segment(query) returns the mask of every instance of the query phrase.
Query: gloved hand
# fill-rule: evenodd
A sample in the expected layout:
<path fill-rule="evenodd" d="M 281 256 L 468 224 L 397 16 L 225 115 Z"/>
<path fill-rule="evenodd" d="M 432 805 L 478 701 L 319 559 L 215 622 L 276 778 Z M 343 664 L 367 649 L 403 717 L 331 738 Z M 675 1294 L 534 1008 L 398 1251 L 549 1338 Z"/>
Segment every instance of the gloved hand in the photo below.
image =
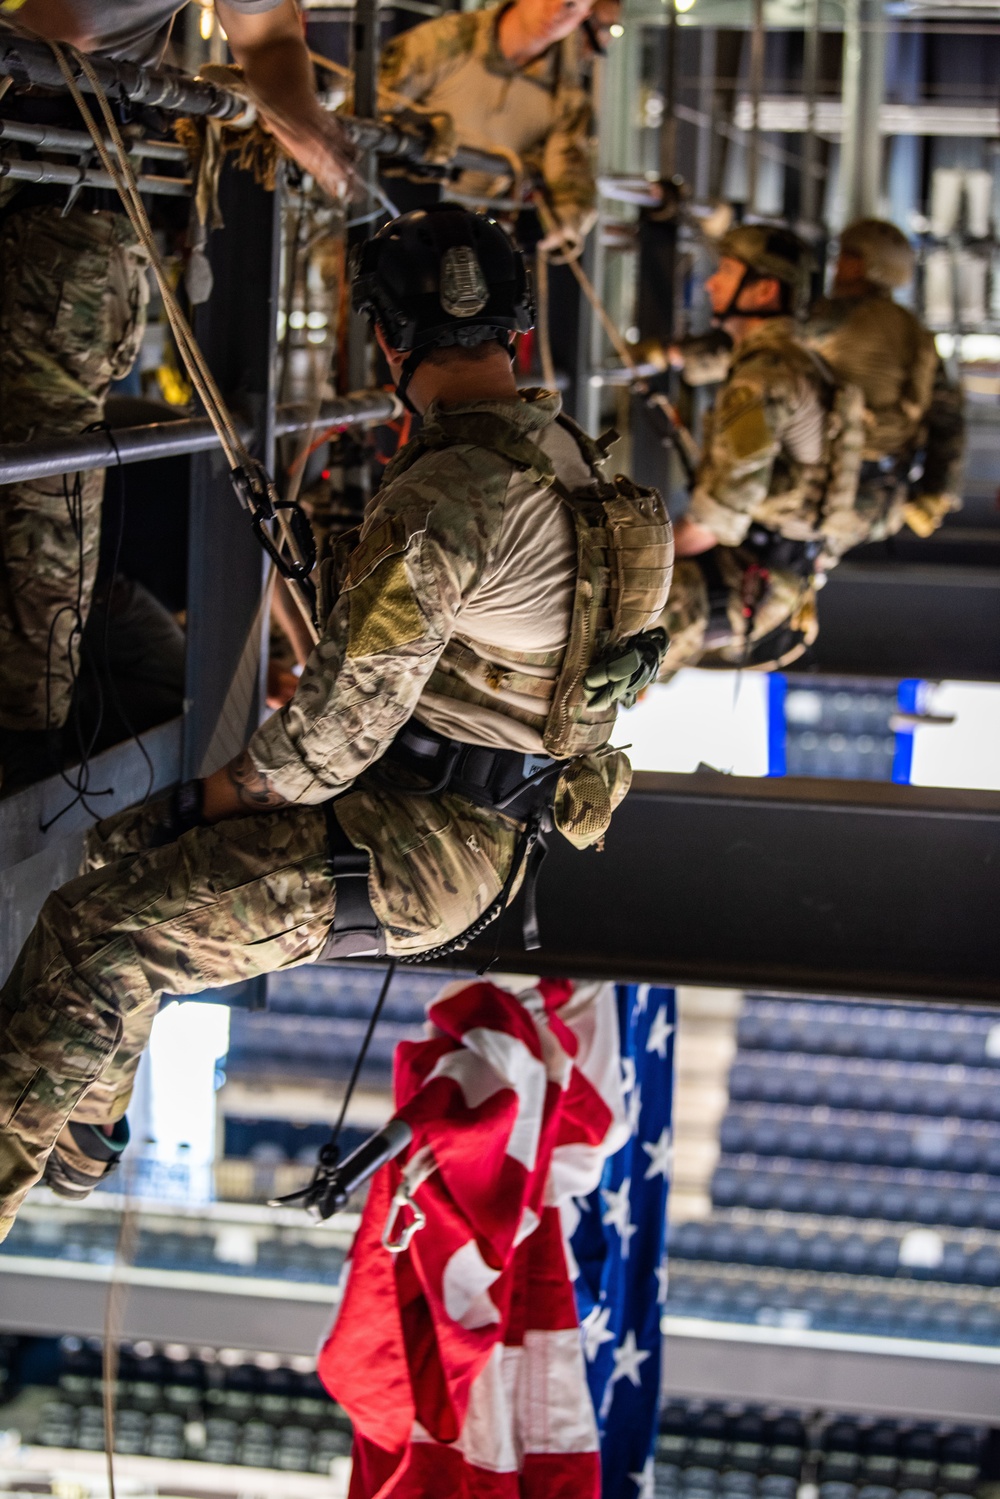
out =
<path fill-rule="evenodd" d="M 425 143 L 425 155 L 421 165 L 438 166 L 448 165 L 454 155 L 458 143 L 453 117 L 445 112 L 432 112 L 412 106 L 392 109 L 389 113 L 383 112 L 383 117 L 388 123 L 421 136 Z"/>
<path fill-rule="evenodd" d="M 920 537 L 925 539 L 933 534 L 939 527 L 948 513 L 961 507 L 961 501 L 949 493 L 919 495 L 905 505 L 903 511 L 905 523 Z"/>
<path fill-rule="evenodd" d="M 632 708 L 643 690 L 656 680 L 669 645 L 669 639 L 664 629 L 656 628 L 637 635 L 613 648 L 589 669 L 584 678 L 584 691 L 589 707 L 599 709 L 615 703 L 625 708 Z"/>
<path fill-rule="evenodd" d="M 544 251 L 556 265 L 578 259 L 582 253 L 586 237 L 597 221 L 597 210 L 576 205 L 564 204 L 556 208 L 557 220 L 539 243 L 538 248 Z"/>

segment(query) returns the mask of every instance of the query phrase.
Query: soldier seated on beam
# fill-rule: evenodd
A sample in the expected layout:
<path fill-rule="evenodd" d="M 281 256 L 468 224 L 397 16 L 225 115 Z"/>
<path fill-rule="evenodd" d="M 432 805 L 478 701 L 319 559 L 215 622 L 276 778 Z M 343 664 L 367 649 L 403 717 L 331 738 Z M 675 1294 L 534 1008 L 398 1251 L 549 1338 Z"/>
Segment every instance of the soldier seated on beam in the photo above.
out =
<path fill-rule="evenodd" d="M 21 184 L 5 178 L 0 184 L 0 253 L 4 270 L 0 309 L 0 443 L 73 436 L 103 419 L 109 386 L 129 373 L 142 341 L 148 297 L 148 260 L 112 194 L 87 188 L 67 203 L 67 188 Z M 57 771 L 62 765 L 61 731 L 67 720 L 78 663 L 78 644 L 89 611 L 97 562 L 104 471 L 93 470 L 80 474 L 71 517 L 62 476 L 0 486 L 0 794 Z M 315 94 L 312 71 L 295 0 L 218 0 L 217 14 L 252 97 L 276 139 L 333 195 L 344 192 L 353 150 L 339 122 L 321 108 Z M 40 35 L 110 58 L 155 64 L 163 53 L 180 0 L 9 0 L 0 10 Z M 85 128 L 70 97 L 32 89 L 28 99 L 16 82 L 3 98 L 3 116 L 80 130 Z"/>
<path fill-rule="evenodd" d="M 619 703 L 631 701 L 659 670 L 666 641 L 655 625 L 666 602 L 672 562 L 671 528 L 660 495 L 602 472 L 604 449 L 561 415 L 559 395 L 536 390 L 519 395 L 510 366 L 514 334 L 532 325 L 524 261 L 497 223 L 449 204 L 393 220 L 364 246 L 354 278 L 354 307 L 370 317 L 401 396 L 423 415 L 422 431 L 393 460 L 359 530 L 321 569 L 322 634 L 290 702 L 255 732 L 246 751 L 207 779 L 97 824 L 90 839 L 89 872 L 49 896 L 0 996 L 0 1236 L 42 1172 L 56 1191 L 83 1197 L 113 1165 L 127 1142 L 126 1105 L 161 993 L 183 995 L 326 956 L 450 954 L 501 912 L 525 878 L 541 833 L 555 827 L 578 848 L 598 843 L 631 779 L 627 758 L 609 745 Z"/>
<path fill-rule="evenodd" d="M 592 114 L 589 98 L 581 85 L 580 39 L 573 35 L 589 18 L 594 0 L 514 0 L 480 10 L 448 12 L 405 31 L 386 45 L 380 63 L 380 109 L 389 116 L 410 106 L 431 117 L 437 140 L 437 155 L 446 162 L 457 143 L 496 153 L 512 153 L 541 185 L 557 226 L 540 241 L 543 249 L 575 258 L 596 218 L 597 193 L 591 158 Z M 455 183 L 456 192 L 493 197 L 509 187 L 510 180 L 467 171 Z M 608 25 L 605 3 L 597 25 Z"/>
<path fill-rule="evenodd" d="M 841 381 L 861 387 L 869 415 L 860 479 L 858 506 L 871 520 L 870 540 L 880 540 L 898 532 L 905 524 L 920 537 L 929 537 L 960 504 L 965 428 L 961 388 L 949 379 L 931 334 L 912 311 L 893 300 L 893 292 L 913 281 L 915 252 L 905 234 L 892 223 L 876 219 L 857 220 L 842 231 L 832 290 L 811 307 L 805 336 Z"/>
<path fill-rule="evenodd" d="M 727 232 L 719 242 L 719 266 L 706 284 L 717 322 L 734 341 L 728 374 L 706 423 L 703 457 L 687 512 L 676 522 L 676 555 L 692 562 L 678 573 L 668 615 L 675 629 L 665 668 L 669 673 L 707 651 L 723 653 L 715 664 L 768 666 L 795 658 L 815 636 L 815 588 L 845 550 L 869 538 L 870 522 L 857 506 L 857 487 L 865 429 L 864 401 L 858 388 L 840 383 L 825 362 L 805 344 L 796 321 L 807 293 L 812 255 L 804 242 L 785 228 L 744 224 Z"/>

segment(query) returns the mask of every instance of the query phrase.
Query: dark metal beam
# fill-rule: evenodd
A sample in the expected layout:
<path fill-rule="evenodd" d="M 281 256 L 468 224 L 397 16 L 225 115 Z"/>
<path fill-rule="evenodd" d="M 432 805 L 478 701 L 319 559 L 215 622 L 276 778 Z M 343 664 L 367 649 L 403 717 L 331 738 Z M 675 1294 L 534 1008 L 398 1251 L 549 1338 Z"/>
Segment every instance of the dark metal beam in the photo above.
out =
<path fill-rule="evenodd" d="M 855 782 L 749 779 L 709 775 L 676 776 L 644 773 L 615 815 L 603 854 L 575 852 L 555 834 L 539 888 L 542 951 L 525 954 L 521 945 L 519 904 L 463 955 L 471 968 L 494 959 L 500 970 L 720 985 L 773 990 L 1000 1004 L 1000 924 L 996 919 L 1000 837 L 1000 795 Z"/>
<path fill-rule="evenodd" d="M 0 483 L 7 484 L 78 471 L 139 462 L 218 449 L 218 439 L 208 418 L 190 418 L 93 433 L 70 438 L 0 445 Z M 358 391 L 322 404 L 316 423 L 317 427 L 361 425 L 391 420 L 400 410 L 398 401 L 389 391 Z M 302 404 L 288 404 L 277 409 L 274 428 L 276 437 L 304 430 L 312 424 L 315 413 Z M 239 423 L 245 442 L 251 439 L 255 430 L 252 421 L 245 420 Z"/>
<path fill-rule="evenodd" d="M 124 96 L 142 104 L 185 115 L 231 119 L 244 112 L 245 98 L 213 83 L 190 78 L 180 72 L 165 68 L 144 68 L 132 62 L 92 56 L 90 60 L 101 85 L 114 98 Z M 18 86 L 33 83 L 65 93 L 65 82 L 48 45 L 23 39 L 0 28 L 0 75 L 10 76 Z M 339 116 L 346 131 L 360 148 L 417 161 L 425 155 L 429 141 L 424 134 L 370 118 Z M 450 163 L 455 169 L 483 171 L 506 176 L 510 171 L 509 161 L 502 156 L 460 145 Z M 89 81 L 81 73 L 76 81 L 83 92 L 90 92 Z"/>
<path fill-rule="evenodd" d="M 943 678 L 1000 681 L 1000 570 L 986 568 L 845 561 L 832 572 L 818 599 L 820 637 L 800 666 L 836 675 Z"/>

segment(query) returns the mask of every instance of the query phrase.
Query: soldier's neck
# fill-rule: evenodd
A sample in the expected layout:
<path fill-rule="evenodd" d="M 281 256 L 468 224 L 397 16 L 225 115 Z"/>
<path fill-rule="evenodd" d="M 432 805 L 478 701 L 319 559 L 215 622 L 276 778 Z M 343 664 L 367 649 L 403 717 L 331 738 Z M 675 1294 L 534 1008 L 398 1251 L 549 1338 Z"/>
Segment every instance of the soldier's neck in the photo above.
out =
<path fill-rule="evenodd" d="M 521 67 L 532 61 L 546 51 L 551 43 L 547 36 L 540 36 L 526 25 L 521 9 L 516 3 L 503 10 L 497 25 L 497 42 L 502 55 L 513 67 Z"/>
<path fill-rule="evenodd" d="M 726 319 L 723 324 L 724 329 L 732 338 L 734 346 L 738 346 L 753 334 L 768 325 L 774 319 L 766 318 L 737 316 Z"/>
<path fill-rule="evenodd" d="M 462 406 L 479 401 L 509 401 L 518 399 L 518 391 L 510 360 L 498 345 L 494 356 L 473 361 L 459 358 L 443 363 L 424 363 L 418 366 L 409 388 L 409 396 L 415 407 L 422 413 L 435 401 L 443 407 Z"/>

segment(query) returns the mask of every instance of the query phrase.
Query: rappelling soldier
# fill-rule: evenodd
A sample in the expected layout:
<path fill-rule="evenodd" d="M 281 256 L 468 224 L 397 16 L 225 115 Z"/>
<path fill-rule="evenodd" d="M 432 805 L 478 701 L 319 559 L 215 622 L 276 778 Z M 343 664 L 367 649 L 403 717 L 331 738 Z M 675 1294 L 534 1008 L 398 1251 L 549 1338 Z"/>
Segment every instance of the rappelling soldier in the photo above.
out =
<path fill-rule="evenodd" d="M 432 124 L 442 160 L 451 156 L 456 143 L 510 156 L 515 174 L 542 186 L 555 226 L 540 242 L 548 252 L 577 256 L 596 217 L 597 191 L 592 162 L 593 119 L 589 98 L 581 85 L 577 30 L 589 20 L 594 0 L 516 0 L 478 10 L 449 12 L 405 31 L 386 45 L 380 63 L 380 108 L 390 116 L 415 105 Z M 510 179 L 465 172 L 455 185 L 463 193 L 493 196 L 510 188 Z"/>
<path fill-rule="evenodd" d="M 531 853 L 547 828 L 581 848 L 599 842 L 631 778 L 626 756 L 608 746 L 618 708 L 658 674 L 666 642 L 659 629 L 673 561 L 670 527 L 660 495 L 603 473 L 603 449 L 562 416 L 558 394 L 517 391 L 510 360 L 514 335 L 532 325 L 524 261 L 497 223 L 442 204 L 387 224 L 362 250 L 353 281 L 354 306 L 370 318 L 401 397 L 423 416 L 422 432 L 394 458 L 359 530 L 320 570 L 322 634 L 290 702 L 254 733 L 245 752 L 207 779 L 98 825 L 91 838 L 90 871 L 49 897 L 0 997 L 0 1218 L 5 1231 L 23 1195 L 41 1175 L 64 1194 L 84 1195 L 114 1162 L 128 1136 L 123 1113 L 161 992 L 186 994 L 321 957 L 385 953 L 404 959 L 456 951 L 531 881 Z"/>
<path fill-rule="evenodd" d="M 148 297 L 148 258 L 111 193 L 21 184 L 5 177 L 0 185 L 0 443 L 73 437 L 103 419 L 109 386 L 130 373 L 142 341 Z M 96 575 L 104 470 L 92 470 L 79 475 L 31 480 L 0 488 L 0 792 L 9 791 L 61 768 L 61 731 L 69 713 L 81 635 L 89 610 Z M 272 134 L 331 195 L 343 192 L 353 150 L 339 122 L 319 106 L 296 0 L 219 0 L 216 9 L 252 99 Z M 177 0 L 7 0 L 0 13 L 40 35 L 107 57 L 155 65 L 163 54 Z M 68 96 L 15 84 L 3 98 L 0 115 L 30 123 L 85 128 Z"/>
<path fill-rule="evenodd" d="M 718 326 L 733 340 L 728 376 L 706 421 L 703 454 L 687 512 L 678 520 L 675 536 L 678 557 L 692 562 L 678 571 L 669 607 L 675 634 L 665 667 L 671 672 L 684 663 L 766 666 L 795 659 L 816 635 L 816 586 L 844 552 L 868 538 L 869 526 L 856 504 L 865 428 L 864 402 L 859 389 L 839 381 L 824 360 L 804 343 L 797 320 L 807 298 L 812 258 L 806 243 L 785 228 L 741 224 L 719 240 L 719 266 L 706 284 Z"/>
<path fill-rule="evenodd" d="M 870 522 L 869 539 L 875 541 L 898 532 L 904 524 L 922 538 L 931 535 L 960 501 L 964 430 L 961 390 L 948 377 L 932 336 L 911 310 L 894 302 L 893 291 L 905 287 L 914 277 L 914 252 L 904 233 L 888 221 L 865 219 L 854 222 L 842 232 L 832 290 L 811 309 L 806 336 L 840 380 L 861 388 L 869 416 L 860 478 L 858 508 Z"/>

